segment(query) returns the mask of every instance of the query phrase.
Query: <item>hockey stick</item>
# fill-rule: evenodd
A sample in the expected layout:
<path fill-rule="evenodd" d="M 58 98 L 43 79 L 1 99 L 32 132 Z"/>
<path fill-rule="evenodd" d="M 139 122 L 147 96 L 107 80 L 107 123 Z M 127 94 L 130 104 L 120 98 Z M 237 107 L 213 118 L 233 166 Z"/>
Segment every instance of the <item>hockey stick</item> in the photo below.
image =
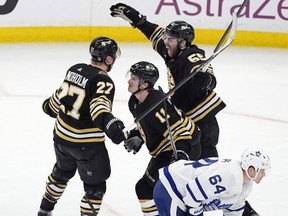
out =
<path fill-rule="evenodd" d="M 214 50 L 214 52 L 217 52 L 222 45 L 224 40 L 225 40 L 231 29 L 233 24 L 233 21 L 231 21 L 228 27 L 222 36 L 220 40 Z M 241 15 L 240 14 L 245 6 L 246 6 L 247 0 L 244 0 L 237 12 L 236 14 L 237 18 Z"/>
<path fill-rule="evenodd" d="M 179 82 L 175 87 L 171 89 L 158 101 L 144 112 L 134 119 L 134 122 L 129 126 L 123 129 L 123 132 L 127 138 L 128 134 L 128 130 L 133 127 L 135 127 L 135 123 L 139 122 L 148 114 L 165 100 L 178 89 L 184 85 L 186 83 L 200 71 L 206 67 L 208 67 L 211 61 L 229 46 L 233 41 L 235 37 L 237 26 L 237 16 L 234 12 L 232 22 L 231 29 L 229 37 L 224 45 L 217 50 L 213 52 L 213 54 L 204 62 L 199 66 L 195 72 L 191 73 L 184 79 Z M 227 32 L 225 31 L 224 35 Z M 226 36 L 227 38 L 227 33 Z"/>
<path fill-rule="evenodd" d="M 178 157 L 177 159 L 177 151 L 175 143 L 173 137 L 171 130 L 171 129 L 168 118 L 167 108 L 166 101 L 163 102 L 163 103 L 165 115 L 165 119 L 166 125 L 169 135 L 170 142 L 172 147 L 175 159 L 177 162 Z M 160 87 L 162 86 L 158 86 L 159 90 L 164 94 L 165 94 L 162 88 Z"/>

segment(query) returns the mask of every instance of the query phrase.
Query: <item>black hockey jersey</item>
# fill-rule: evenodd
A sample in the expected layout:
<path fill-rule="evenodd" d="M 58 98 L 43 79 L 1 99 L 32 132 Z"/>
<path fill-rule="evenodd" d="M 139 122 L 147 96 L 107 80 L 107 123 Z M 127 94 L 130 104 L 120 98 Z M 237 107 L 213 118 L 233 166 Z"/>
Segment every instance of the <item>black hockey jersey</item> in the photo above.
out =
<path fill-rule="evenodd" d="M 156 107 L 144 118 L 137 124 L 137 126 L 144 141 L 145 142 L 151 156 L 156 157 L 159 153 L 167 151 L 172 151 L 172 146 L 170 142 L 169 136 L 169 132 L 166 124 L 164 104 L 162 103 Z M 195 124 L 182 112 L 169 102 L 169 100 L 165 100 L 167 111 L 167 116 L 169 123 L 174 142 L 177 144 L 177 140 L 192 140 L 192 136 L 195 129 Z M 159 90 L 151 89 L 148 95 L 143 103 L 139 103 L 138 99 L 133 94 L 130 98 L 128 103 L 130 112 L 131 112 L 134 118 L 136 118 L 148 109 L 163 97 L 163 93 Z"/>
<path fill-rule="evenodd" d="M 194 73 L 199 67 L 206 59 L 204 50 L 200 49 L 195 45 L 191 45 L 191 46 L 185 49 L 175 58 L 170 58 L 168 55 L 167 49 L 162 39 L 162 35 L 165 29 L 147 21 L 144 24 L 138 27 L 152 43 L 153 49 L 159 53 L 164 60 L 167 67 L 167 71 L 168 85 L 169 89 L 171 89 L 191 73 Z M 193 77 L 188 82 L 181 87 L 171 96 L 171 100 L 177 107 L 185 112 L 185 114 L 195 122 L 199 121 L 205 117 L 209 118 L 210 116 L 214 116 L 221 110 L 226 106 L 219 96 L 213 91 L 207 92 L 199 91 L 199 89 L 195 88 L 193 84 Z M 209 64 L 208 72 L 214 75 L 212 66 Z"/>
<path fill-rule="evenodd" d="M 65 145 L 82 147 L 85 146 L 90 146 L 96 143 L 103 143 L 105 139 L 104 131 L 102 130 L 103 114 L 112 112 L 112 103 L 114 98 L 115 90 L 114 83 L 107 73 L 98 68 L 91 65 L 83 64 L 76 64 L 69 69 L 60 88 L 56 90 L 50 99 L 49 107 L 56 118 L 54 130 L 54 142 Z"/>

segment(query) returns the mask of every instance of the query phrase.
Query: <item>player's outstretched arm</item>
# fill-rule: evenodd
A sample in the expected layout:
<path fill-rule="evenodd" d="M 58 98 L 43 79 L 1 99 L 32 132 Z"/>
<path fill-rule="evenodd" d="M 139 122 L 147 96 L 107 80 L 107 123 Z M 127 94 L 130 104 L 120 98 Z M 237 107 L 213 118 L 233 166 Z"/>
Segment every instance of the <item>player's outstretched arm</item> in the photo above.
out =
<path fill-rule="evenodd" d="M 110 9 L 111 13 L 110 13 L 112 17 L 119 17 L 129 22 L 132 27 L 137 27 L 141 25 L 145 22 L 146 18 L 147 17 L 143 15 L 138 12 L 137 10 L 130 6 L 123 3 L 118 3 L 116 4 L 111 6 Z"/>

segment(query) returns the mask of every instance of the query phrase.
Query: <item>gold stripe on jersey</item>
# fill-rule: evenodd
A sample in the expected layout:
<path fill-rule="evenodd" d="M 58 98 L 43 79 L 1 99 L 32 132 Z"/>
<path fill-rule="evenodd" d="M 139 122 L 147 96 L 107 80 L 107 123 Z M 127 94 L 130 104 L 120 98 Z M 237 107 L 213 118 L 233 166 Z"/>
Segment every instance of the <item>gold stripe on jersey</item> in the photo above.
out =
<path fill-rule="evenodd" d="M 162 152 L 171 151 L 173 150 L 171 144 L 170 145 L 170 141 L 167 137 L 163 140 L 162 140 L 160 144 L 158 145 L 156 149 L 150 152 L 149 152 L 152 157 L 157 157 L 158 154 Z"/>
<path fill-rule="evenodd" d="M 111 101 L 105 96 L 103 95 L 97 98 L 94 98 L 90 103 L 90 111 L 93 122 L 101 113 L 107 112 L 105 113 L 109 112 L 110 114 L 111 110 Z"/>
<path fill-rule="evenodd" d="M 152 43 L 152 46 L 155 51 L 157 47 L 159 42 L 162 37 L 164 29 L 164 28 L 158 26 L 151 35 L 149 39 Z"/>
<path fill-rule="evenodd" d="M 195 122 L 199 121 L 200 120 L 204 117 L 212 110 L 219 105 L 222 101 L 218 95 L 213 91 L 212 92 L 205 100 L 192 110 L 186 113 L 187 116 Z"/>
<path fill-rule="evenodd" d="M 176 138 L 178 138 L 184 136 L 191 139 L 192 137 L 192 135 L 195 129 L 195 125 L 189 118 L 185 117 L 182 121 L 178 121 L 173 125 L 170 128 L 171 132 L 172 132 L 174 140 Z M 164 134 L 165 137 L 168 137 L 169 131 L 168 129 Z"/>
<path fill-rule="evenodd" d="M 154 216 L 159 215 L 157 208 L 153 199 L 151 200 L 147 200 L 139 199 L 139 200 L 143 214 L 148 216 L 149 215 Z"/>
<path fill-rule="evenodd" d="M 58 114 L 56 123 L 54 128 L 57 135 L 58 136 L 64 140 L 71 142 L 78 143 L 100 142 L 104 142 L 105 140 L 105 135 L 103 131 L 101 129 L 97 128 L 92 128 L 78 129 L 74 128 L 67 124 L 61 119 L 59 115 Z"/>
<path fill-rule="evenodd" d="M 56 94 L 58 93 L 54 92 L 50 100 L 49 106 L 51 109 L 55 114 L 56 116 L 59 112 L 60 108 L 60 104 L 61 104 Z"/>
<path fill-rule="evenodd" d="M 182 121 L 178 121 L 174 124 L 170 126 L 170 130 L 172 134 L 172 137 L 175 142 L 179 140 L 186 139 L 192 139 L 192 135 L 195 129 L 195 125 L 191 120 L 186 117 L 187 118 L 182 119 Z M 157 147 L 157 148 L 150 152 L 150 154 L 152 157 L 156 157 L 159 153 L 173 150 L 172 147 L 170 140 L 169 134 L 169 130 L 168 129 L 164 132 L 163 136 L 165 137 Z"/>

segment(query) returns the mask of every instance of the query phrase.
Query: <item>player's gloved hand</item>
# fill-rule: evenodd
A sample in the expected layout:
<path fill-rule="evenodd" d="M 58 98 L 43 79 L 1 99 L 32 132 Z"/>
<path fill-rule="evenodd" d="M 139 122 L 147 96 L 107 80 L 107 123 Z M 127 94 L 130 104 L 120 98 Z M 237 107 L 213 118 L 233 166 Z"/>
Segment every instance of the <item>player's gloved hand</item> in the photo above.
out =
<path fill-rule="evenodd" d="M 202 91 L 209 91 L 213 90 L 216 86 L 216 79 L 211 73 L 207 72 L 203 72 L 199 71 L 195 76 L 193 80 L 194 80 L 193 84 L 195 88 L 200 89 Z"/>
<path fill-rule="evenodd" d="M 53 112 L 49 106 L 50 101 L 50 97 L 48 98 L 44 101 L 42 105 L 42 109 L 44 112 L 45 113 L 51 117 L 54 118 L 56 118 L 56 114 Z"/>
<path fill-rule="evenodd" d="M 146 18 L 146 16 L 144 16 L 141 14 L 136 10 L 130 6 L 127 5 L 122 3 L 118 3 L 116 4 L 111 6 L 110 9 L 111 13 L 109 14 L 113 17 L 119 17 L 129 22 L 132 27 L 137 27 L 141 25 L 145 22 Z"/>
<path fill-rule="evenodd" d="M 129 138 L 126 140 L 124 140 L 124 145 L 125 149 L 129 152 L 133 151 L 133 154 L 135 154 L 139 151 L 142 146 L 144 142 L 143 141 L 140 137 L 136 136 L 132 136 L 134 137 Z"/>
<path fill-rule="evenodd" d="M 44 112 L 45 113 L 49 115 L 48 112 L 49 105 L 50 99 L 50 97 L 48 98 L 44 101 L 42 105 L 42 109 Z"/>
<path fill-rule="evenodd" d="M 197 207 L 193 207 L 187 206 L 189 214 L 189 216 L 203 216 L 203 208 L 202 204 Z"/>
<path fill-rule="evenodd" d="M 111 139 L 113 143 L 118 144 L 122 142 L 125 138 L 124 134 L 122 130 L 125 128 L 123 122 L 119 119 L 115 117 L 111 114 L 109 113 L 104 116 L 104 130 L 107 136 Z"/>

